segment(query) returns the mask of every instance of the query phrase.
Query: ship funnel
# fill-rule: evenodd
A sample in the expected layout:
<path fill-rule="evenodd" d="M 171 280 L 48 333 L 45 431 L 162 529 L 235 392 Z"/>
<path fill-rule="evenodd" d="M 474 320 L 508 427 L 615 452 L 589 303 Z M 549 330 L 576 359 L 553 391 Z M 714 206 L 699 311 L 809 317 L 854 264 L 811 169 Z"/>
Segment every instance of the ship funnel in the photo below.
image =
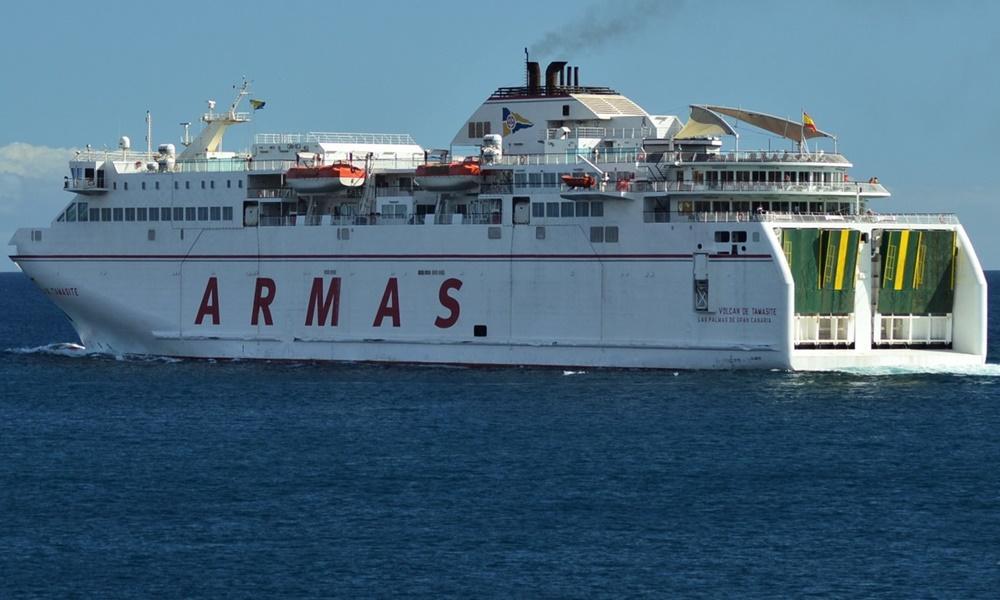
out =
<path fill-rule="evenodd" d="M 540 84 L 540 66 L 538 62 L 532 62 L 527 62 L 527 86 L 530 95 L 538 95 Z"/>
<path fill-rule="evenodd" d="M 546 83 L 546 94 L 553 95 L 555 94 L 558 86 L 557 82 L 557 78 L 561 78 L 562 69 L 568 64 L 564 61 L 552 61 L 548 66 L 545 73 Z"/>

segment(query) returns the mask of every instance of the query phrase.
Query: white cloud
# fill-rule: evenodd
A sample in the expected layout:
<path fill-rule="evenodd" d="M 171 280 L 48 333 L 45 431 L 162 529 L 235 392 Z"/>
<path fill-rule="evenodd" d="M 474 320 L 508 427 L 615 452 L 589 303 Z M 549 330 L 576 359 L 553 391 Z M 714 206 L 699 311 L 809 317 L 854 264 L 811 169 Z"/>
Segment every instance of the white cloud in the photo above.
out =
<path fill-rule="evenodd" d="M 13 143 L 0 147 L 0 244 L 5 243 L 19 227 L 46 226 L 70 200 L 71 196 L 63 191 L 63 176 L 68 174 L 68 162 L 74 155 L 74 150 L 65 148 L 54 148 L 23 143 Z M 16 268 L 12 262 L 0 256 L 0 271 L 10 271 Z M 7 246 L 8 253 L 13 252 L 13 247 Z"/>
<path fill-rule="evenodd" d="M 68 162 L 74 154 L 74 149 L 37 146 L 20 142 L 14 142 L 0 148 L 0 174 L 34 178 L 57 178 L 68 172 Z"/>

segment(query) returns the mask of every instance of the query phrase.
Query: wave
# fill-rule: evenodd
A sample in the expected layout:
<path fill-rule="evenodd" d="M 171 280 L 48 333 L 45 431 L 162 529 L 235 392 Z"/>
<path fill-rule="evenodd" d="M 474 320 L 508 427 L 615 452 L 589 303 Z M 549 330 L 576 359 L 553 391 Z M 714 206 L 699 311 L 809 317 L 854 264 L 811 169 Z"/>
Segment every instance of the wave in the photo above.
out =
<path fill-rule="evenodd" d="M 9 348 L 4 351 L 9 353 L 25 355 L 38 355 L 74 358 L 107 359 L 125 362 L 148 362 L 177 363 L 182 359 L 172 357 L 136 354 L 115 354 L 88 349 L 80 344 L 72 343 L 53 343 L 47 345 L 31 347 Z"/>

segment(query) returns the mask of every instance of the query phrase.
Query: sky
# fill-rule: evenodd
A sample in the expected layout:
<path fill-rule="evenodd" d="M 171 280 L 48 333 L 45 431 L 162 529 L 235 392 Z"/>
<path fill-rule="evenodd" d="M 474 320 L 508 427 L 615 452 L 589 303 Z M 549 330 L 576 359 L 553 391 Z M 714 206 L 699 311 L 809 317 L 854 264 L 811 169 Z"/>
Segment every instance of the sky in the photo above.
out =
<path fill-rule="evenodd" d="M 853 163 L 852 176 L 860 181 L 876 175 L 894 196 L 872 204 L 878 212 L 955 212 L 963 220 L 985 269 L 1000 269 L 1000 209 L 992 180 L 998 155 L 991 142 L 1000 138 L 1000 38 L 995 32 L 1000 3 L 985 1 L 948 2 L 671 0 L 454 2 L 340 2 L 284 3 L 245 1 L 228 3 L 62 2 L 17 3 L 5 8 L 5 34 L 0 39 L 0 237 L 6 242 L 18 227 L 46 225 L 72 197 L 60 189 L 73 148 L 116 146 L 120 135 L 130 135 L 134 147 L 144 146 L 146 109 L 152 111 L 154 144 L 179 142 L 182 121 L 196 122 L 209 98 L 227 105 L 242 76 L 252 80 L 252 96 L 268 101 L 251 125 L 230 129 L 224 149 L 244 150 L 255 132 L 342 131 L 409 133 L 424 147 L 445 147 L 467 118 L 496 87 L 523 84 L 524 47 L 542 64 L 560 58 L 580 67 L 580 84 L 612 86 L 654 114 L 687 116 L 689 103 L 709 103 L 738 106 L 797 119 L 805 109 L 821 129 L 837 134 L 839 149 Z M 740 150 L 783 146 L 780 140 L 741 129 Z M 0 270 L 14 270 L 14 264 L 4 258 Z"/>

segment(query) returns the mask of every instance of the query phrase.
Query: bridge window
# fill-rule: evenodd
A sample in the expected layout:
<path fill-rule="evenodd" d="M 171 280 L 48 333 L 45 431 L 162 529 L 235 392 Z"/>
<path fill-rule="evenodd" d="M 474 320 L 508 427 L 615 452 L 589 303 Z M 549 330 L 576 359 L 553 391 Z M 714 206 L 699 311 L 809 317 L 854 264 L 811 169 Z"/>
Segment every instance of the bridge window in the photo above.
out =
<path fill-rule="evenodd" d="M 142 222 L 147 220 L 147 207 L 139 207 L 136 211 L 136 220 Z"/>
<path fill-rule="evenodd" d="M 595 201 L 591 203 L 590 208 L 591 216 L 596 217 L 604 217 L 604 210 L 603 201 Z"/>
<path fill-rule="evenodd" d="M 221 221 L 221 208 L 217 206 L 210 207 L 210 219 L 213 221 Z"/>
<path fill-rule="evenodd" d="M 559 217 L 559 202 L 550 202 L 546 204 L 546 217 Z"/>
<path fill-rule="evenodd" d="M 573 217 L 575 213 L 574 204 L 571 200 L 567 202 L 561 202 L 561 217 Z"/>
<path fill-rule="evenodd" d="M 133 207 L 125 208 L 125 221 L 135 221 L 136 213 L 136 209 Z"/>
<path fill-rule="evenodd" d="M 113 221 L 120 222 L 124 220 L 124 212 L 123 208 L 117 207 L 113 209 Z"/>
<path fill-rule="evenodd" d="M 101 208 L 101 221 L 108 222 L 112 221 L 112 212 L 110 208 Z"/>
<path fill-rule="evenodd" d="M 148 209 L 149 221 L 159 221 L 159 207 L 152 207 Z"/>
<path fill-rule="evenodd" d="M 160 188 L 160 183 L 161 182 L 158 181 L 154 182 L 154 186 L 155 190 L 159 190 Z"/>
<path fill-rule="evenodd" d="M 197 207 L 197 217 L 198 221 L 207 221 L 209 217 L 208 207 Z"/>
<path fill-rule="evenodd" d="M 145 191 L 146 189 L 146 182 L 141 182 L 141 190 Z"/>
<path fill-rule="evenodd" d="M 605 228 L 605 233 L 604 235 L 606 243 L 617 243 L 619 240 L 619 228 L 616 226 L 609 226 Z"/>
<path fill-rule="evenodd" d="M 714 239 L 716 243 L 728 243 L 730 240 L 730 232 L 726 231 L 716 231 L 714 235 Z"/>
<path fill-rule="evenodd" d="M 171 221 L 171 208 L 167 207 L 162 207 L 160 212 L 162 221 Z"/>
<path fill-rule="evenodd" d="M 604 243 L 604 227 L 590 227 L 590 243 Z"/>
<path fill-rule="evenodd" d="M 233 221 L 233 207 L 227 206 L 222 208 L 223 220 L 228 221 Z"/>
<path fill-rule="evenodd" d="M 545 217 L 545 204 L 540 202 L 532 203 L 532 217 Z"/>
<path fill-rule="evenodd" d="M 184 220 L 189 221 L 196 221 L 196 207 L 184 207 Z"/>
<path fill-rule="evenodd" d="M 576 217 L 590 217 L 590 206 L 588 202 L 577 202 L 575 206 L 576 210 Z"/>
<path fill-rule="evenodd" d="M 89 220 L 93 222 L 100 221 L 100 209 L 96 208 L 90 208 L 89 211 Z"/>

